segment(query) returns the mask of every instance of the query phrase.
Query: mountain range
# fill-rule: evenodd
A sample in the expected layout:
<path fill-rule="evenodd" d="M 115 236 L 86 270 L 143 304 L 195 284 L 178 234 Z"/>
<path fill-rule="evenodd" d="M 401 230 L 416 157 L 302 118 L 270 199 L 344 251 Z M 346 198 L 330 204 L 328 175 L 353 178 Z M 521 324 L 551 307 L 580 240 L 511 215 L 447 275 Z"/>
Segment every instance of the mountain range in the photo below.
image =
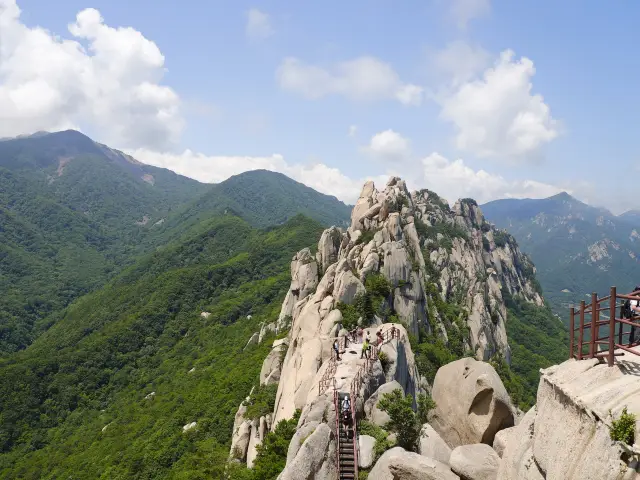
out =
<path fill-rule="evenodd" d="M 483 212 L 490 221 L 512 234 L 524 251 L 531 255 L 546 298 L 556 313 L 566 320 L 568 316 L 567 307 L 585 299 L 594 291 L 602 295 L 608 294 L 609 287 L 613 285 L 624 291 L 630 291 L 640 280 L 638 273 L 640 250 L 640 213 L 632 211 L 617 216 L 605 209 L 586 205 L 565 192 L 545 199 L 503 199 L 490 202 L 481 206 Z"/>
<path fill-rule="evenodd" d="M 261 366 L 275 340 L 283 340 L 288 332 L 273 333 L 263 327 L 278 320 L 285 298 L 300 294 L 300 283 L 320 274 L 315 259 L 338 254 L 341 239 L 323 228 L 330 225 L 352 226 L 350 207 L 279 174 L 263 171 L 247 172 L 216 185 L 204 185 L 168 171 L 143 165 L 125 154 L 96 143 L 75 131 L 0 141 L 0 389 L 0 479 L 112 478 L 117 479 L 189 479 L 222 478 L 229 455 L 235 411 L 260 379 Z M 499 356 L 492 359 L 510 395 L 523 409 L 533 401 L 540 369 L 566 357 L 566 330 L 541 303 L 532 263 L 520 253 L 516 242 L 487 225 L 473 200 L 465 199 L 451 207 L 431 191 L 394 194 L 398 180 L 393 178 L 386 189 L 390 196 L 376 212 L 367 203 L 377 199 L 372 185 L 366 185 L 352 220 L 365 231 L 344 234 L 353 252 L 373 254 L 377 241 L 394 247 L 378 264 L 380 272 L 364 282 L 367 293 L 339 303 L 345 318 L 355 322 L 376 306 L 390 316 L 427 315 L 434 327 L 407 338 L 416 350 L 416 369 L 430 382 L 440 366 L 478 350 L 492 356 L 492 344 L 509 340 L 511 367 Z M 278 470 L 287 458 L 288 441 L 274 433 L 274 448 L 262 462 Z M 406 248 L 370 222 L 385 211 L 394 238 L 414 232 L 416 244 Z M 252 409 L 272 412 L 275 391 L 258 389 Z M 370 267 L 375 255 L 351 270 L 344 259 L 340 275 L 357 285 L 356 271 Z M 386 264 L 405 273 L 391 286 L 382 278 Z M 232 480 L 276 480 L 254 470 Z M 292 258 L 302 255 L 295 271 L 308 272 L 293 279 Z M 430 299 L 419 308 L 408 308 L 417 296 Z M 424 274 L 429 279 L 422 294 L 416 276 Z M 517 292 L 524 287 L 535 301 L 524 301 Z M 407 207 L 413 201 L 421 213 L 414 218 Z M 451 264 L 461 260 L 478 271 Z M 344 281 L 335 282 L 344 292 L 351 291 Z M 262 342 L 252 343 L 258 332 L 264 333 Z M 472 297 L 461 287 L 474 289 Z"/>
<path fill-rule="evenodd" d="M 344 225 L 349 217 L 349 208 L 334 197 L 321 194 L 280 174 L 263 170 L 243 173 L 216 185 L 203 184 L 167 170 L 142 164 L 130 156 L 94 141 L 79 132 L 71 130 L 49 134 L 44 132 L 25 137 L 0 141 L 0 293 L 0 354 L 22 349 L 58 318 L 55 314 L 78 297 L 99 287 L 140 256 L 186 234 L 200 222 L 215 215 L 226 213 L 242 217 L 250 224 L 257 227 L 280 224 L 301 213 L 326 225 Z"/>

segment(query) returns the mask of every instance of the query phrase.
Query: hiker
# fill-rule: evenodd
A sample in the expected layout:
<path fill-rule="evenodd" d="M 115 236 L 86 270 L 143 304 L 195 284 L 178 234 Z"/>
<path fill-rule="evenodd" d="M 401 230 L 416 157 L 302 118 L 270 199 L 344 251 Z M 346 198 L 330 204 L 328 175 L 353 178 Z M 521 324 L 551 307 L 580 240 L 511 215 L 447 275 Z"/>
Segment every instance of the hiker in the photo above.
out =
<path fill-rule="evenodd" d="M 358 332 L 358 328 L 357 326 L 349 332 L 349 334 L 351 338 L 351 342 L 354 343 L 359 343 L 357 342 Z"/>
<path fill-rule="evenodd" d="M 631 300 L 630 302 L 630 306 L 631 312 L 636 314 L 640 314 L 640 299 L 638 300 Z M 634 293 L 640 291 L 640 286 L 636 286 L 633 291 Z"/>
<path fill-rule="evenodd" d="M 383 344 L 384 338 L 381 330 L 378 330 L 376 334 L 377 338 L 377 345 L 379 346 Z"/>
<path fill-rule="evenodd" d="M 396 328 L 394 324 L 392 324 L 391 331 L 391 339 L 394 339 L 396 336 Z"/>
<path fill-rule="evenodd" d="M 640 299 L 636 300 L 631 300 L 627 299 L 620 308 L 620 318 L 624 319 L 633 320 L 637 320 L 637 316 L 640 315 Z M 629 345 L 633 345 L 635 342 L 635 333 L 636 327 L 632 326 L 630 332 L 629 341 Z M 637 294 L 634 296 L 640 296 L 640 293 L 636 293 L 636 292 L 640 291 L 640 286 L 636 286 L 631 294 L 635 293 Z"/>
<path fill-rule="evenodd" d="M 369 348 L 370 348 L 369 344 L 369 340 L 368 336 L 367 336 L 362 345 L 361 358 L 360 356 L 361 360 L 365 354 L 368 359 L 369 357 Z"/>
<path fill-rule="evenodd" d="M 344 395 L 346 396 L 344 397 L 341 405 L 343 414 L 346 411 L 350 411 L 351 407 L 350 404 L 350 400 L 348 395 Z"/>
<path fill-rule="evenodd" d="M 341 411 L 342 423 L 345 430 L 349 439 L 349 434 L 351 422 L 351 406 L 348 394 L 343 399 L 341 406 Z"/>
<path fill-rule="evenodd" d="M 336 356 L 336 360 L 339 361 L 341 360 L 339 354 L 340 354 L 339 347 L 339 340 L 336 338 L 333 345 L 333 348 L 335 352 Z"/>

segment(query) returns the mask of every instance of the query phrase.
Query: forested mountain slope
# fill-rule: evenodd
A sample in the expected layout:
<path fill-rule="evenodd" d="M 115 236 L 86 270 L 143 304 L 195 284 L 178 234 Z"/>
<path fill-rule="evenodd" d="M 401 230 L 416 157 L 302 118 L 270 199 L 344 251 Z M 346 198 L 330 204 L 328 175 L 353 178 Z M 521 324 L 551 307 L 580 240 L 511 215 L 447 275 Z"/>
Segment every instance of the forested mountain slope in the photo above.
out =
<path fill-rule="evenodd" d="M 56 321 L 58 312 L 76 298 L 99 287 L 140 256 L 179 238 L 203 221 L 225 212 L 239 215 L 252 225 L 262 227 L 281 223 L 303 212 L 326 225 L 343 224 L 348 215 L 348 207 L 333 197 L 323 195 L 280 174 L 264 171 L 247 172 L 215 185 L 206 185 L 166 170 L 142 164 L 126 154 L 97 143 L 75 130 L 48 134 L 44 132 L 31 136 L 0 141 L 0 355 L 24 348 L 42 331 Z"/>
<path fill-rule="evenodd" d="M 0 362 L 0 478 L 220 478 L 226 457 L 235 408 L 259 374 L 261 361 L 268 351 L 262 345 L 243 352 L 246 341 L 262 320 L 275 316 L 289 284 L 289 262 L 294 252 L 313 243 L 323 229 L 319 223 L 297 216 L 284 225 L 257 232 L 239 218 L 228 216 L 209 220 L 185 240 L 169 246 L 134 265 L 103 288 L 76 301 L 64 313 L 61 319 L 26 349 Z M 198 426 L 192 433 L 183 434 L 182 427 L 195 420 Z M 200 316 L 202 310 L 212 314 L 206 318 Z"/>
<path fill-rule="evenodd" d="M 578 302 L 594 291 L 606 296 L 610 286 L 615 285 L 624 291 L 632 289 L 639 281 L 638 273 L 640 249 L 640 227 L 635 225 L 632 213 L 618 217 L 603 209 L 589 206 L 564 193 L 544 199 L 509 199 L 493 201 L 481 206 L 487 219 L 514 235 L 524 251 L 530 254 L 536 265 L 545 296 L 555 311 L 567 320 L 569 304 Z"/>

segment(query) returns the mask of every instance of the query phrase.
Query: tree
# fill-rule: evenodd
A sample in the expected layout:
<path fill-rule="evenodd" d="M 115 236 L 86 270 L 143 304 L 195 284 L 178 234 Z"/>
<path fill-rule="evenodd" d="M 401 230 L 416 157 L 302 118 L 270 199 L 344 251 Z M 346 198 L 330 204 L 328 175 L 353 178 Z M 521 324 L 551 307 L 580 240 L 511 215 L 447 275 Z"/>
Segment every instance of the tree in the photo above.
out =
<path fill-rule="evenodd" d="M 416 451 L 420 435 L 421 425 L 416 414 L 413 409 L 413 397 L 410 395 L 404 396 L 400 389 L 397 389 L 392 392 L 384 394 L 378 403 L 378 407 L 389 415 L 390 420 L 385 428 L 396 433 L 399 446 L 409 451 Z"/>

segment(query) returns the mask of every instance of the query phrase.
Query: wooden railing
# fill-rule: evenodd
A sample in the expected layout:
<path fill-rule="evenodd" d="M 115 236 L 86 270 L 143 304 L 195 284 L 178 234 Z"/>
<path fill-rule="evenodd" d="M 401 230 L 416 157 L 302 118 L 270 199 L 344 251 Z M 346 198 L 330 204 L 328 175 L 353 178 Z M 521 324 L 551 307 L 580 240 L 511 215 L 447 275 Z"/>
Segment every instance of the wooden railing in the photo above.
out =
<path fill-rule="evenodd" d="M 624 351 L 640 356 L 640 352 L 635 351 L 633 347 L 640 345 L 640 341 L 635 340 L 635 329 L 640 326 L 640 316 L 631 319 L 617 318 L 618 309 L 628 300 L 640 301 L 640 290 L 627 294 L 617 294 L 616 287 L 611 287 L 610 295 L 600 298 L 593 292 L 588 306 L 585 301 L 581 301 L 578 309 L 571 307 L 569 324 L 570 334 L 570 357 L 578 360 L 596 358 L 606 358 L 609 367 L 613 366 L 615 357 L 623 355 Z M 585 333 L 589 334 L 589 339 L 585 340 Z M 576 328 L 576 315 L 579 323 Z M 597 346 L 601 347 L 599 352 Z M 599 336 L 604 333 L 603 337 Z"/>

